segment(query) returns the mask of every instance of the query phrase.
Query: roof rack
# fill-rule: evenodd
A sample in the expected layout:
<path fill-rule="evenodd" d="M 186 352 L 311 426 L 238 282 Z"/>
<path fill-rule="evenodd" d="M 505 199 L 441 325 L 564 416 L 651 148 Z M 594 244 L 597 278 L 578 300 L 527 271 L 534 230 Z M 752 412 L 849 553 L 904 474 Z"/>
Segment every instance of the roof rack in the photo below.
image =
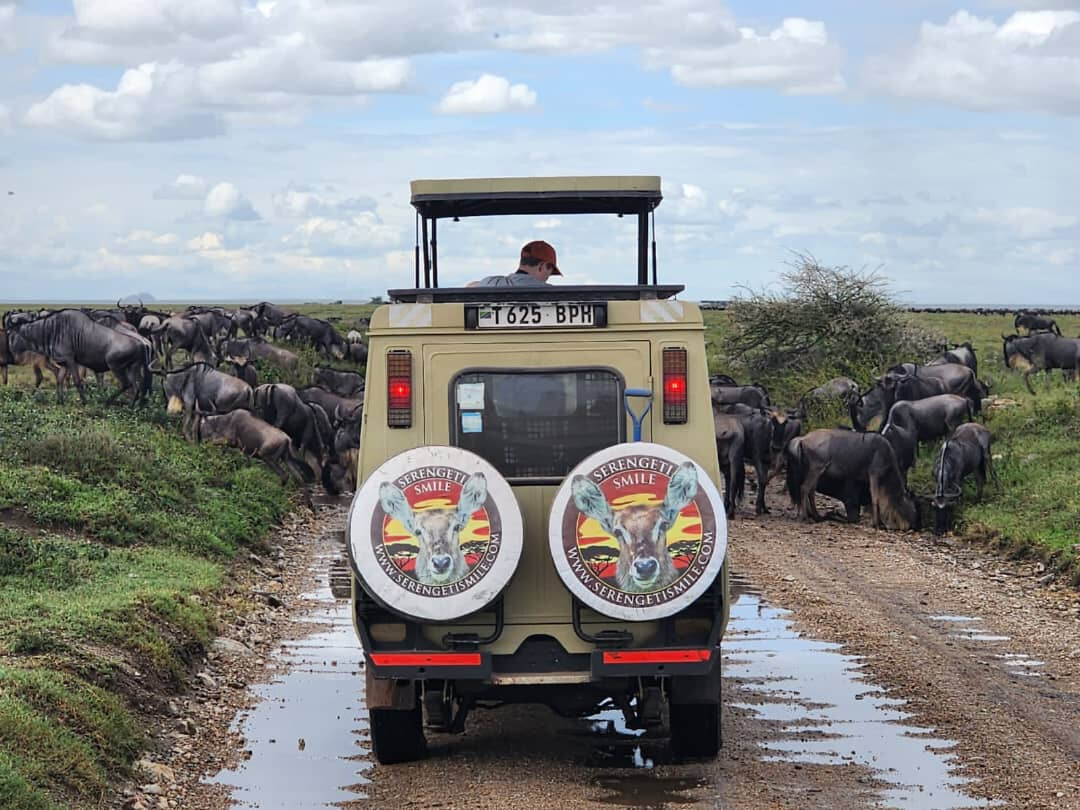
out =
<path fill-rule="evenodd" d="M 636 215 L 638 220 L 637 282 L 639 286 L 648 285 L 649 241 L 650 216 L 662 200 L 660 177 L 656 176 L 576 176 L 572 177 L 524 177 L 416 180 L 411 182 L 411 202 L 418 212 L 417 243 L 415 251 L 415 286 L 421 288 L 420 269 L 423 265 L 423 288 L 438 288 L 437 221 L 441 219 L 459 220 L 464 217 L 505 215 L 612 214 L 619 216 Z M 652 285 L 657 285 L 655 226 L 653 221 L 652 257 Z"/>
<path fill-rule="evenodd" d="M 387 291 L 391 303 L 442 303 L 461 302 L 470 303 L 513 302 L 525 299 L 531 302 L 562 301 L 584 302 L 668 299 L 680 293 L 685 289 L 684 285 L 574 285 L 552 286 L 531 285 L 526 287 L 476 287 L 397 289 Z"/>

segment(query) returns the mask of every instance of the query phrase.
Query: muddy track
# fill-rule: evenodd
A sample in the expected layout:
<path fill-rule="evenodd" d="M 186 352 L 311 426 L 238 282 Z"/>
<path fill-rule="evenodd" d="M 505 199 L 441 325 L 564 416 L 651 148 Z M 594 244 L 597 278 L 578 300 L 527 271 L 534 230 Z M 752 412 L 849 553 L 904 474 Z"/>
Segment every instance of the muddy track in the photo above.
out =
<path fill-rule="evenodd" d="M 216 651 L 207 663 L 213 689 L 200 681 L 158 729 L 163 748 L 149 757 L 171 766 L 173 779 L 159 778 L 160 796 L 139 791 L 137 782 L 117 804 L 189 808 L 282 807 L 587 807 L 863 808 L 889 806 L 935 810 L 999 803 L 1008 808 L 1080 808 L 1080 594 L 1052 583 L 1030 563 L 1011 563 L 957 543 L 916 534 L 899 535 L 833 523 L 799 524 L 786 509 L 760 519 L 743 510 L 731 529 L 731 551 L 737 598 L 724 647 L 724 752 L 712 763 L 672 764 L 664 733 L 629 733 L 614 713 L 580 721 L 559 719 L 542 707 L 512 707 L 475 712 L 462 736 L 431 735 L 429 760 L 391 767 L 375 766 L 369 757 L 360 667 L 340 583 L 340 503 L 287 530 L 277 566 L 280 607 L 234 612 L 222 632 L 243 642 L 250 652 Z M 266 593 L 266 581 L 238 579 L 235 600 Z"/>

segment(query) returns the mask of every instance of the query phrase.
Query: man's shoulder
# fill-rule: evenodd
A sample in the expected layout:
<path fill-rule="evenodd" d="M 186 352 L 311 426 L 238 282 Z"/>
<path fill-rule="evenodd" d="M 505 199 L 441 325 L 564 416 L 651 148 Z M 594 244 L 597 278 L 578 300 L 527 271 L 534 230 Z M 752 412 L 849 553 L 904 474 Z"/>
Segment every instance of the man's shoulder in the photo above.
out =
<path fill-rule="evenodd" d="M 546 283 L 539 280 L 527 273 L 520 273 L 516 272 L 508 275 L 495 275 L 486 277 L 475 283 L 475 286 L 547 286 Z"/>

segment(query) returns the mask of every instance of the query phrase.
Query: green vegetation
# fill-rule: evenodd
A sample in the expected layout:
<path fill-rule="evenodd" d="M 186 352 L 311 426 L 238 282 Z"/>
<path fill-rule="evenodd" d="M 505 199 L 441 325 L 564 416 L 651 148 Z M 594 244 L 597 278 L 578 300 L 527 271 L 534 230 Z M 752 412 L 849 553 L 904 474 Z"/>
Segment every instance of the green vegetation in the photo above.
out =
<path fill-rule="evenodd" d="M 1070 574 L 1074 584 L 1080 585 L 1080 433 L 1080 383 L 1065 382 L 1060 371 L 1055 371 L 1047 389 L 1045 377 L 1033 381 L 1038 395 L 1032 397 L 1024 387 L 1020 374 L 1004 367 L 1001 336 L 1014 333 L 1011 315 L 985 315 L 970 313 L 912 313 L 905 316 L 927 333 L 943 335 L 950 345 L 971 341 L 979 360 L 978 377 L 990 385 L 990 395 L 984 403 L 986 423 L 994 437 L 993 449 L 1000 486 L 989 483 L 980 502 L 975 500 L 973 484 L 966 485 L 953 530 L 961 536 L 995 545 L 1010 553 L 1032 555 Z M 813 386 L 844 373 L 845 365 L 824 363 L 813 372 L 763 374 L 760 378 L 777 404 L 792 405 Z M 710 348 L 710 371 L 726 373 L 746 381 L 746 368 L 721 354 L 732 328 L 732 311 L 705 311 L 706 334 Z M 925 495 L 932 493 L 931 468 L 937 447 L 923 448 L 909 481 L 916 494 Z M 851 424 L 842 406 L 810 411 L 810 428 Z M 921 358 L 901 351 L 880 360 L 855 378 L 864 388 L 893 363 Z M 1055 317 L 1064 335 L 1080 335 L 1080 316 Z"/>
<path fill-rule="evenodd" d="M 0 655 L 0 808 L 68 808 L 95 806 L 145 743 L 133 708 L 182 683 L 194 654 L 213 637 L 213 612 L 201 597 L 221 586 L 227 564 L 241 548 L 255 546 L 290 507 L 290 493 L 268 469 L 224 448 L 188 445 L 165 416 L 160 398 L 144 408 L 103 407 L 101 391 L 88 404 L 55 405 L 52 392 L 35 395 L 15 385 L 0 389 Z"/>

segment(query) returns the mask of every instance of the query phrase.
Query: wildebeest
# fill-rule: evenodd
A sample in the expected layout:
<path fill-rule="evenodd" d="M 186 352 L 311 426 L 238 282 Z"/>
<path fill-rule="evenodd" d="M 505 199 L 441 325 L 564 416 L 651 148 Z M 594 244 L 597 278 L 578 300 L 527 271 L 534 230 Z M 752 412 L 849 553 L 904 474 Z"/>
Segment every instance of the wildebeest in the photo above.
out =
<path fill-rule="evenodd" d="M 880 381 L 866 392 L 849 403 L 849 409 L 852 425 L 858 432 L 870 429 L 873 419 L 880 417 L 883 421 L 891 404 L 890 396 Z"/>
<path fill-rule="evenodd" d="M 363 409 L 363 398 L 346 398 L 318 386 L 308 386 L 308 387 L 297 389 L 298 396 L 306 402 L 318 404 L 322 407 L 334 423 L 345 421 L 358 421 Z"/>
<path fill-rule="evenodd" d="M 315 475 L 319 474 L 327 452 L 323 439 L 330 429 L 328 424 L 320 431 L 319 419 L 328 419 L 321 407 L 318 411 L 300 398 L 293 386 L 279 383 L 261 385 L 253 390 L 253 408 L 264 421 L 286 432 L 290 437 L 296 450 L 304 459 Z"/>
<path fill-rule="evenodd" d="M 3 384 L 8 385 L 8 367 L 13 361 L 9 352 L 6 332 L 0 329 L 0 373 L 2 373 Z"/>
<path fill-rule="evenodd" d="M 836 377 L 812 389 L 800 398 L 800 408 L 805 409 L 806 404 L 812 401 L 824 402 L 835 401 L 841 402 L 846 406 L 859 397 L 860 393 L 860 385 L 855 381 L 846 377 Z"/>
<path fill-rule="evenodd" d="M 934 464 L 935 495 L 932 502 L 935 512 L 935 532 L 940 534 L 948 531 L 951 520 L 951 508 L 960 497 L 962 480 L 969 475 L 974 475 L 976 483 L 976 497 L 981 499 L 988 473 L 996 478 L 992 463 L 991 434 L 985 426 L 973 422 L 959 426 L 942 444 Z"/>
<path fill-rule="evenodd" d="M 189 307 L 185 314 L 186 318 L 197 323 L 216 351 L 222 340 L 230 336 L 233 331 L 233 321 L 226 311 L 217 307 Z"/>
<path fill-rule="evenodd" d="M 363 333 L 354 329 L 348 331 L 345 337 L 346 341 L 350 344 L 359 343 L 363 343 Z"/>
<path fill-rule="evenodd" d="M 368 354 L 368 347 L 365 342 L 349 343 L 346 357 L 350 361 L 359 365 L 366 365 Z"/>
<path fill-rule="evenodd" d="M 821 519 L 813 499 L 820 480 L 824 475 L 846 482 L 864 482 L 869 485 L 873 525 L 904 530 L 918 527 L 919 517 L 915 502 L 903 485 L 893 450 L 888 441 L 878 433 L 862 433 L 841 429 L 820 429 L 792 440 L 787 451 L 787 483 L 789 495 L 804 519 Z"/>
<path fill-rule="evenodd" d="M 583 514 L 596 520 L 602 529 L 617 540 L 619 549 L 615 575 L 616 587 L 626 593 L 650 592 L 666 587 L 675 579 L 677 572 L 667 546 L 667 532 L 674 524 L 681 510 L 692 501 L 698 490 L 697 470 L 693 462 L 683 462 L 670 479 L 662 502 L 659 506 L 633 505 L 614 511 L 599 486 L 585 476 L 575 475 L 570 483 L 574 504 Z"/>
<path fill-rule="evenodd" d="M 720 469 L 724 479 L 724 498 L 726 515 L 730 519 L 734 517 L 737 503 L 742 500 L 745 484 L 745 474 L 744 459 L 746 438 L 744 427 L 738 418 L 721 410 L 719 405 L 714 402 L 712 406 L 713 410 L 714 432 Z"/>
<path fill-rule="evenodd" d="M 734 416 L 742 425 L 744 437 L 743 448 L 743 461 L 752 465 L 755 471 L 757 490 L 755 502 L 755 514 L 760 514 L 768 512 L 765 500 L 765 492 L 770 475 L 774 433 L 776 429 L 775 417 L 769 412 L 740 403 L 722 403 L 714 400 L 714 429 L 716 424 L 715 415 L 716 410 Z M 739 488 L 741 496 L 742 487 L 741 482 Z"/>
<path fill-rule="evenodd" d="M 275 328 L 293 314 L 288 311 L 269 302 L 260 302 L 250 309 L 256 314 L 252 325 L 254 330 L 253 336 L 261 337 L 267 333 L 270 329 Z"/>
<path fill-rule="evenodd" d="M 230 362 L 230 368 L 229 373 L 245 382 L 254 390 L 258 385 L 258 379 L 257 372 L 253 364 Z"/>
<path fill-rule="evenodd" d="M 420 583 L 432 585 L 448 584 L 459 580 L 467 573 L 468 565 L 460 543 L 460 532 L 468 523 L 472 514 L 482 506 L 488 496 L 485 474 L 477 472 L 469 476 L 462 488 L 457 505 L 453 508 L 438 508 L 413 511 L 402 490 L 388 480 L 380 484 L 380 504 L 387 514 L 400 522 L 406 530 L 416 538 L 419 544 L 415 567 L 415 575 Z"/>
<path fill-rule="evenodd" d="M 64 379 L 73 379 L 81 398 L 85 402 L 85 390 L 80 374 L 80 366 L 96 373 L 112 372 L 120 387 L 108 398 L 110 402 L 125 391 L 131 391 L 133 403 L 144 399 L 149 390 L 151 379 L 150 372 L 151 352 L 146 342 L 138 336 L 118 331 L 94 322 L 89 316 L 77 310 L 66 309 L 15 327 L 7 332 L 9 349 L 15 357 L 27 352 L 40 355 L 56 366 L 57 399 L 61 402 Z"/>
<path fill-rule="evenodd" d="M 1035 332 L 1040 331 L 1051 332 L 1059 336 L 1062 334 L 1056 322 L 1052 317 L 1044 316 L 1031 312 L 1023 311 L 1017 313 L 1014 319 L 1014 329 L 1025 328 L 1029 335 Z"/>
<path fill-rule="evenodd" d="M 968 366 L 976 376 L 978 371 L 976 354 L 973 345 L 969 342 L 965 342 L 944 350 L 941 356 L 929 362 L 925 365 L 932 366 L 942 365 L 952 363 L 964 365 Z"/>
<path fill-rule="evenodd" d="M 915 463 L 919 444 L 937 439 L 950 433 L 959 425 L 973 417 L 971 402 L 966 398 L 950 394 L 942 394 L 914 401 L 900 400 L 893 405 L 881 432 L 893 448 L 905 487 L 908 472 Z"/>
<path fill-rule="evenodd" d="M 712 399 L 718 403 L 725 404 L 741 403 L 757 409 L 766 409 L 770 406 L 770 402 L 767 390 L 759 384 L 741 385 L 721 385 L 710 383 L 710 391 Z"/>
<path fill-rule="evenodd" d="M 331 443 L 331 451 L 323 469 L 323 484 L 329 493 L 338 494 L 346 489 L 355 490 L 357 485 L 357 468 L 360 445 L 360 424 L 351 422 L 341 422 L 333 431 Z M 320 406 L 312 404 L 312 409 L 322 414 L 322 419 L 327 417 Z"/>
<path fill-rule="evenodd" d="M 308 342 L 328 357 L 340 360 L 344 358 L 347 350 L 346 342 L 332 325 L 327 321 L 303 315 L 291 315 L 279 324 L 276 331 L 277 336 L 282 339 L 298 342 Z"/>
<path fill-rule="evenodd" d="M 287 371 L 295 371 L 299 364 L 299 357 L 294 353 L 258 338 L 231 339 L 222 345 L 222 356 L 230 362 L 245 363 L 254 360 L 261 360 Z"/>
<path fill-rule="evenodd" d="M 216 415 L 198 415 L 194 423 L 194 434 L 196 441 L 222 444 L 237 447 L 247 456 L 260 458 L 277 473 L 283 481 L 288 480 L 290 473 L 306 483 L 312 480 L 310 470 L 294 456 L 289 436 L 245 410 L 235 410 L 226 414 Z"/>
<path fill-rule="evenodd" d="M 889 369 L 880 381 L 891 398 L 889 405 L 896 400 L 905 399 L 913 400 L 944 393 L 955 394 L 966 397 L 972 401 L 974 412 L 978 414 L 981 410 L 981 400 L 987 391 L 976 377 L 971 368 L 966 365 L 957 363 L 944 363 L 936 365 L 921 365 L 909 363 L 903 363 Z"/>
<path fill-rule="evenodd" d="M 1031 374 L 1042 371 L 1047 371 L 1047 387 L 1050 383 L 1049 371 L 1056 368 L 1062 369 L 1066 375 L 1075 377 L 1080 368 L 1080 339 L 1060 337 L 1054 334 L 1045 332 L 1023 337 L 1017 335 L 1003 336 L 1003 351 L 1006 366 L 1023 372 L 1023 379 L 1030 393 L 1036 394 L 1029 378 Z"/>
<path fill-rule="evenodd" d="M 242 380 L 220 371 L 205 363 L 195 363 L 165 374 L 162 385 L 167 404 L 167 410 L 169 414 L 184 413 L 183 430 L 185 436 L 190 436 L 195 414 L 223 414 L 238 410 L 251 410 L 253 403 L 253 393 L 251 387 Z"/>
<path fill-rule="evenodd" d="M 197 320 L 187 317 L 173 316 L 168 318 L 152 331 L 153 339 L 157 345 L 163 368 L 167 370 L 172 369 L 172 355 L 178 348 L 187 351 L 192 362 L 199 362 L 217 365 L 217 356 L 206 333 Z"/>
<path fill-rule="evenodd" d="M 331 368 L 317 367 L 313 374 L 312 383 L 325 388 L 344 397 L 363 397 L 365 385 L 364 377 L 357 372 L 336 370 Z"/>

